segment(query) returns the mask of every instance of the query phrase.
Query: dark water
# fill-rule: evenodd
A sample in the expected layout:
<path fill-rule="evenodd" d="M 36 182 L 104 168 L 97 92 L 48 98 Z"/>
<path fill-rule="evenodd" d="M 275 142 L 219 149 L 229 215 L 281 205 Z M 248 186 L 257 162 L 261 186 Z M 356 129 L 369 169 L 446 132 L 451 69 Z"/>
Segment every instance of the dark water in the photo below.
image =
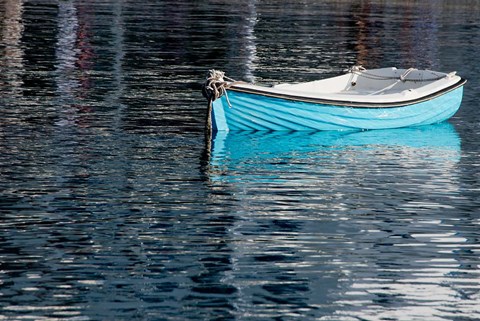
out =
<path fill-rule="evenodd" d="M 480 4 L 476 1 L 198 1 L 72 1 L 40 1 L 0 0 L 0 320 L 459 320 L 480 320 L 480 62 Z M 262 83 L 311 80 L 336 75 L 356 63 L 368 68 L 391 66 L 428 68 L 447 72 L 455 70 L 468 80 L 461 110 L 447 123 L 417 128 L 366 132 L 268 133 L 218 134 L 209 147 L 202 132 L 206 106 L 199 89 L 208 68 L 222 69 L 233 78 Z"/>

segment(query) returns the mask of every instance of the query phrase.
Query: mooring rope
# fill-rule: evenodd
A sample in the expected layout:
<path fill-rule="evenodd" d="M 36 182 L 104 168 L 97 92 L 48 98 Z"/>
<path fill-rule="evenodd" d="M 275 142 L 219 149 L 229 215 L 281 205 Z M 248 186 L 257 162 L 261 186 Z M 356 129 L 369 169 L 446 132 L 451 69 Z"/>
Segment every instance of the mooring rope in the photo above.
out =
<path fill-rule="evenodd" d="M 210 69 L 207 74 L 206 80 L 202 87 L 202 93 L 205 98 L 210 102 L 212 102 L 217 99 L 224 95 L 226 96 L 227 102 L 230 107 L 232 107 L 230 103 L 226 89 L 233 85 L 236 81 L 226 76 L 224 72 L 218 70 Z"/>
<path fill-rule="evenodd" d="M 403 82 L 411 81 L 416 82 L 422 82 L 435 81 L 450 76 L 448 75 L 443 75 L 435 77 L 425 78 L 406 78 L 412 71 L 419 70 L 415 68 L 410 68 L 405 71 L 402 75 L 393 77 L 394 76 L 385 76 L 372 74 L 367 72 L 367 69 L 361 66 L 354 66 L 347 70 L 353 74 L 363 77 L 375 80 L 399 80 Z"/>
<path fill-rule="evenodd" d="M 227 90 L 228 88 L 237 83 L 240 83 L 231 78 L 227 77 L 224 72 L 218 70 L 212 69 L 208 71 L 206 79 L 202 87 L 202 93 L 204 97 L 208 100 L 208 106 L 205 127 L 205 132 L 210 140 L 212 133 L 212 105 L 213 101 L 225 95 L 229 107 L 232 107 L 228 97 Z"/>

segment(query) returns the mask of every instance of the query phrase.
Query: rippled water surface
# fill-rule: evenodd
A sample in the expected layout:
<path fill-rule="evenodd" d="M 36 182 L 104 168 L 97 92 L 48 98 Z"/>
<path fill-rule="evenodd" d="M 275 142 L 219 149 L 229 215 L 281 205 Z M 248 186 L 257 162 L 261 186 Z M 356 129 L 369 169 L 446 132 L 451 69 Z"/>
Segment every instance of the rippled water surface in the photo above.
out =
<path fill-rule="evenodd" d="M 480 320 L 480 69 L 478 61 L 480 3 L 473 1 L 234 1 L 0 0 L 0 320 L 469 320 Z M 448 72 L 455 70 L 468 80 L 461 109 L 449 122 L 425 127 L 361 132 L 268 133 L 219 134 L 210 142 L 204 141 L 203 126 L 206 104 L 199 90 L 207 69 L 218 68 L 237 79 L 267 84 L 283 81 L 306 81 L 336 75 L 356 63 L 369 68 L 390 66 L 426 68 Z"/>

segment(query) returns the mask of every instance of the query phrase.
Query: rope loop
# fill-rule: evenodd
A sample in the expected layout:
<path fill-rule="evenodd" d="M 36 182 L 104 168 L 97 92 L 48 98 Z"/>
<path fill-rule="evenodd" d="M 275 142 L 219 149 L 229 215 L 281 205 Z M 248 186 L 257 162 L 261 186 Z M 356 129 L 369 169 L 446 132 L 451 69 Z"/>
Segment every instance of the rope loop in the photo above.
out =
<path fill-rule="evenodd" d="M 225 72 L 213 69 L 212 69 L 208 71 L 205 82 L 202 87 L 202 93 L 205 98 L 210 102 L 215 100 L 219 98 L 225 94 L 226 96 L 226 90 L 235 80 L 225 76 Z"/>
<path fill-rule="evenodd" d="M 399 77 L 402 82 L 406 82 L 408 80 L 407 78 L 408 74 L 409 74 L 413 71 L 418 69 L 412 68 L 410 68 L 408 69 Z"/>

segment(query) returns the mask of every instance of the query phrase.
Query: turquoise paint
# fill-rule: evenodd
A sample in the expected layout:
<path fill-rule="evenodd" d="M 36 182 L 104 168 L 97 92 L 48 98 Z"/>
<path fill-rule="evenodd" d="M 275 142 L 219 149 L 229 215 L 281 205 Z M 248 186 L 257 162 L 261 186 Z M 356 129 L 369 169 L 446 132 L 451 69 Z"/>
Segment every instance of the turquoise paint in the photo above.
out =
<path fill-rule="evenodd" d="M 385 129 L 424 125 L 438 123 L 450 118 L 459 109 L 463 94 L 463 87 L 460 87 L 443 95 L 427 101 L 407 106 L 382 108 L 361 108 L 309 103 L 234 91 L 228 91 L 228 97 L 232 107 L 228 106 L 225 95 L 213 102 L 212 117 L 215 131 L 260 131 L 264 130 L 273 131 L 334 130 Z"/>

